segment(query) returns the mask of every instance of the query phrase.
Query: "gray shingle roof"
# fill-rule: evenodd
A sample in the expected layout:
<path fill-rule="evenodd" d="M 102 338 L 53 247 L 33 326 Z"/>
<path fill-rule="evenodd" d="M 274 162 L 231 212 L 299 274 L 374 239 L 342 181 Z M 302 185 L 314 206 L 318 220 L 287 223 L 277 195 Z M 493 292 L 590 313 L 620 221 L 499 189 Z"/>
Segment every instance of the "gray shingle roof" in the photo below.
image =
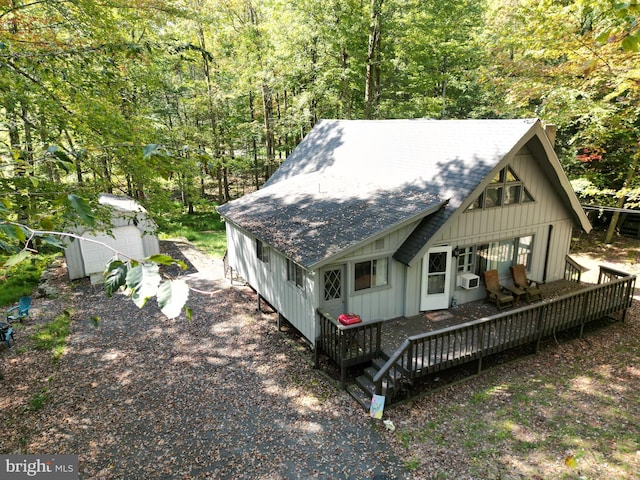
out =
<path fill-rule="evenodd" d="M 435 223 L 424 222 L 414 243 L 406 243 L 395 256 L 406 264 L 425 235 L 430 235 L 451 215 L 486 176 L 533 126 L 536 120 L 420 120 L 323 120 L 318 123 L 269 180 L 262 189 L 219 207 L 220 214 L 304 266 L 308 268 L 382 233 L 440 210 L 438 214 L 430 217 Z"/>

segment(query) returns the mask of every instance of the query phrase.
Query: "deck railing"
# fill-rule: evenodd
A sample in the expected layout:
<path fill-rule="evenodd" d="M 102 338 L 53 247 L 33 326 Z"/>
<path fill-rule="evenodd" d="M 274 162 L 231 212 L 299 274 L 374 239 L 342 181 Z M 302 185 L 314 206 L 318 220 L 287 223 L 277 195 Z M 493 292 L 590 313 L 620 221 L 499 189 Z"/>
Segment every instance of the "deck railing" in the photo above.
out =
<path fill-rule="evenodd" d="M 315 348 L 315 360 L 316 368 L 319 364 L 319 353 L 322 352 L 334 361 L 341 368 L 341 385 L 345 389 L 346 375 L 346 368 L 367 362 L 381 355 L 382 321 L 365 321 L 352 325 L 342 325 L 326 311 L 318 308 L 317 315 L 320 329 Z"/>
<path fill-rule="evenodd" d="M 564 279 L 570 281 L 580 283 L 582 273 L 588 270 L 588 268 L 581 266 L 573 259 L 568 254 L 565 258 L 565 264 Z"/>
<path fill-rule="evenodd" d="M 601 266 L 599 284 L 579 291 L 496 315 L 407 338 L 400 347 L 377 373 L 373 380 L 377 394 L 383 394 L 383 385 L 396 384 L 399 371 L 408 382 L 432 373 L 472 361 L 478 361 L 478 371 L 482 370 L 482 358 L 511 348 L 532 344 L 538 352 L 541 339 L 570 328 L 579 327 L 581 337 L 585 323 L 621 312 L 623 322 L 626 309 L 631 305 L 636 277 Z"/>

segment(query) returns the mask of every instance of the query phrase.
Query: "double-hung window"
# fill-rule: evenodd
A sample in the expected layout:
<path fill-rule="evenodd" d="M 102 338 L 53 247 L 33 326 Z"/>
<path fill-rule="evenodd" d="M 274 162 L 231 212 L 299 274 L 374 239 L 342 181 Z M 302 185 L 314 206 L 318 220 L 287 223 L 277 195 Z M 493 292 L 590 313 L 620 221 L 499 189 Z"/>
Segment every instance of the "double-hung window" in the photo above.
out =
<path fill-rule="evenodd" d="M 287 280 L 291 282 L 301 289 L 304 289 L 304 271 L 302 267 L 294 261 L 287 259 Z"/>
<path fill-rule="evenodd" d="M 388 258 L 385 257 L 354 263 L 354 290 L 359 291 L 387 285 L 388 283 Z"/>
<path fill-rule="evenodd" d="M 262 241 L 258 239 L 256 239 L 256 255 L 259 260 L 266 264 L 270 263 L 269 262 L 269 256 L 270 250 L 269 246 L 265 245 L 264 245 Z"/>

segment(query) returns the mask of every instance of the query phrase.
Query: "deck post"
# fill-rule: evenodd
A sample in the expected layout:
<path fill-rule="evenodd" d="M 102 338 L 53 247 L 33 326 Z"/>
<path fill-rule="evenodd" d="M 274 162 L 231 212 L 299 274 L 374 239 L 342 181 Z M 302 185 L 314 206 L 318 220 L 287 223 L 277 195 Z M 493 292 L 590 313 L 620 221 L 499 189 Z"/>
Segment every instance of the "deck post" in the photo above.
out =
<path fill-rule="evenodd" d="M 482 361 L 484 349 L 484 341 L 486 324 L 482 324 L 478 330 L 479 332 L 477 349 L 479 353 L 477 375 L 480 375 L 482 370 Z"/>
<path fill-rule="evenodd" d="M 543 336 L 544 316 L 545 309 L 541 307 L 538 311 L 537 328 L 537 338 L 536 342 L 535 353 L 538 354 L 539 352 L 541 341 Z"/>
<path fill-rule="evenodd" d="M 626 296 L 625 307 L 622 314 L 622 321 L 624 324 L 626 317 L 627 309 L 631 306 L 633 299 L 633 294 L 635 287 L 635 278 L 629 280 L 627 284 L 627 288 L 625 294 Z"/>

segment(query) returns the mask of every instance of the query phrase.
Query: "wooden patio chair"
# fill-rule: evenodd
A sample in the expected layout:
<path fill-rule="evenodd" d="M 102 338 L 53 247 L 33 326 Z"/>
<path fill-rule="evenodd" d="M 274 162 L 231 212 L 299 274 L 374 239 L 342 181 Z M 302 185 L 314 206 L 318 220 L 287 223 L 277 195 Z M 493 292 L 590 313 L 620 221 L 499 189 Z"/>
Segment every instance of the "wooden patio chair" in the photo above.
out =
<path fill-rule="evenodd" d="M 488 301 L 495 302 L 496 306 L 499 310 L 514 306 L 514 296 L 504 287 L 499 282 L 498 270 L 490 270 L 483 272 L 483 278 L 487 295 L 486 300 Z"/>
<path fill-rule="evenodd" d="M 526 267 L 522 264 L 511 265 L 510 269 L 515 286 L 524 290 L 527 302 L 529 303 L 534 300 L 542 300 L 542 292 L 539 287 L 540 283 L 527 278 Z"/>
<path fill-rule="evenodd" d="M 9 308 L 6 313 L 6 319 L 7 323 L 10 323 L 18 321 L 21 322 L 24 318 L 29 317 L 29 311 L 31 307 L 32 299 L 28 296 L 22 296 L 19 300 L 19 305 Z"/>

